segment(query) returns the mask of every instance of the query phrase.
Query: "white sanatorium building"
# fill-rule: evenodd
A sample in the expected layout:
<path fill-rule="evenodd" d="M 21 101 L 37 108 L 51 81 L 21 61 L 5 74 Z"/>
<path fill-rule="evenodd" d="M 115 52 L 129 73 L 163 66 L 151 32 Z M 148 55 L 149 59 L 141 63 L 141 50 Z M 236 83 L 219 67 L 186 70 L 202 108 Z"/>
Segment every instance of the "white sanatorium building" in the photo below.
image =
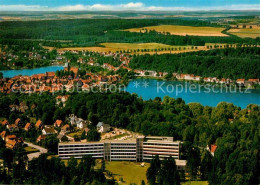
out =
<path fill-rule="evenodd" d="M 58 151 L 60 159 L 68 159 L 71 157 L 77 158 L 81 158 L 85 155 L 90 155 L 94 158 L 102 158 L 106 160 L 113 161 L 134 161 L 138 162 L 150 160 L 155 156 L 158 155 L 160 159 L 168 158 L 170 156 L 174 158 L 178 167 L 183 167 L 187 164 L 185 160 L 179 160 L 180 156 L 180 141 L 173 141 L 173 137 L 147 137 L 141 136 L 143 137 L 137 137 L 136 139 L 119 141 L 121 140 L 108 140 L 97 142 L 89 142 L 81 143 L 83 142 L 63 143 L 59 143 Z"/>

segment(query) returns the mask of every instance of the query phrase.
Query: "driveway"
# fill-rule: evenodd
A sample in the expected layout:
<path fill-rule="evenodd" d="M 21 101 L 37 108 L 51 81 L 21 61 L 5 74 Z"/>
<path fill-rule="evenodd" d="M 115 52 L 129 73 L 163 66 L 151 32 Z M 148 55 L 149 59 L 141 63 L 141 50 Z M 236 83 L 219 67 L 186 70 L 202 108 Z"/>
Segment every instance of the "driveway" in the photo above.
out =
<path fill-rule="evenodd" d="M 28 156 L 28 160 L 30 161 L 34 158 L 38 158 L 41 154 L 49 152 L 48 151 L 48 150 L 40 146 L 32 144 L 33 143 L 23 142 L 26 144 L 31 147 L 36 149 L 40 151 L 38 152 L 33 153 L 26 155 Z"/>

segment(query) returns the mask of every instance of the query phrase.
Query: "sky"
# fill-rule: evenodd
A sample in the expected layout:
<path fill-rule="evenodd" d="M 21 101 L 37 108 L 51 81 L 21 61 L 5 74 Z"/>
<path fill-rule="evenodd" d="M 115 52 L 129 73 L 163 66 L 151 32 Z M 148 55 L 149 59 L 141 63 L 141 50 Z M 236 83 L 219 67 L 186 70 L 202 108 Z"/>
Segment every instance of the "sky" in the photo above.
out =
<path fill-rule="evenodd" d="M 174 11 L 178 10 L 182 11 L 207 10 L 260 10 L 260 0 L 0 0 L 0 11 L 122 11 L 126 10 L 143 11 Z"/>

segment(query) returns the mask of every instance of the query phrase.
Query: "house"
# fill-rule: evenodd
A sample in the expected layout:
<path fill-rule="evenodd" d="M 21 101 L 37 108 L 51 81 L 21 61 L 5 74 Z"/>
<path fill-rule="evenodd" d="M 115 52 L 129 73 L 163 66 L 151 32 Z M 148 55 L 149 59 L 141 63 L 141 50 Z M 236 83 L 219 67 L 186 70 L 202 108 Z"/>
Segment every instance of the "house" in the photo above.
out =
<path fill-rule="evenodd" d="M 20 118 L 17 118 L 15 121 L 15 125 L 20 128 L 24 126 L 23 125 Z"/>
<path fill-rule="evenodd" d="M 36 142 L 38 143 L 46 139 L 46 135 L 41 135 L 37 138 Z"/>
<path fill-rule="evenodd" d="M 33 128 L 33 125 L 31 123 L 27 123 L 24 128 L 25 131 L 28 131 Z"/>
<path fill-rule="evenodd" d="M 242 85 L 246 84 L 245 83 L 245 79 L 238 79 L 236 80 L 237 84 Z"/>
<path fill-rule="evenodd" d="M 6 131 L 2 131 L 0 134 L 0 137 L 3 139 L 1 140 L 5 140 L 6 135 Z"/>
<path fill-rule="evenodd" d="M 64 103 L 63 104 L 64 107 L 66 102 L 67 101 L 70 96 L 71 95 L 65 95 L 63 96 L 57 96 L 56 99 L 56 104 L 59 105 L 60 103 Z"/>
<path fill-rule="evenodd" d="M 70 126 L 67 124 L 65 125 L 61 128 L 61 131 L 64 133 L 66 133 L 70 131 Z"/>
<path fill-rule="evenodd" d="M 97 124 L 97 128 L 98 132 L 102 133 L 107 132 L 111 130 L 111 126 L 107 124 L 102 123 L 104 122 L 100 122 Z"/>
<path fill-rule="evenodd" d="M 86 121 L 81 118 L 77 118 L 77 115 L 76 117 L 73 113 L 72 115 L 69 116 L 71 117 L 69 117 L 71 125 L 76 125 L 78 129 L 79 127 L 81 129 L 86 127 L 87 125 Z"/>
<path fill-rule="evenodd" d="M 62 120 L 56 120 L 55 124 L 54 122 L 54 127 L 61 127 L 61 126 L 63 122 Z"/>
<path fill-rule="evenodd" d="M 18 147 L 18 142 L 15 140 L 8 140 L 6 143 L 6 148 L 13 149 L 19 148 Z"/>
<path fill-rule="evenodd" d="M 9 124 L 8 120 L 5 120 L 0 123 L 4 126 L 7 126 Z"/>
<path fill-rule="evenodd" d="M 248 83 L 249 82 L 253 84 L 259 84 L 260 80 L 259 82 L 259 79 L 248 79 Z"/>
<path fill-rule="evenodd" d="M 16 140 L 17 139 L 16 135 L 9 135 L 5 137 L 5 140 L 6 142 L 10 140 Z"/>
<path fill-rule="evenodd" d="M 53 79 L 55 76 L 55 72 L 46 72 L 46 75 L 47 79 Z"/>
<path fill-rule="evenodd" d="M 35 125 L 36 128 L 40 130 L 42 130 L 44 126 L 41 120 L 38 120 Z"/>
<path fill-rule="evenodd" d="M 9 124 L 9 126 L 8 124 L 6 128 L 11 132 L 18 130 L 19 130 L 17 126 L 14 124 Z"/>
<path fill-rule="evenodd" d="M 207 146 L 207 150 L 210 152 L 213 157 L 214 157 L 214 154 L 217 148 L 217 145 L 213 144 L 212 144 L 209 149 L 209 146 Z"/>
<path fill-rule="evenodd" d="M 213 157 L 214 155 L 214 154 L 217 148 L 217 145 L 213 145 L 215 144 L 211 145 L 210 151 L 212 155 Z"/>
<path fill-rule="evenodd" d="M 42 130 L 42 134 L 45 135 L 52 135 L 57 133 L 55 129 L 52 127 L 46 127 Z"/>

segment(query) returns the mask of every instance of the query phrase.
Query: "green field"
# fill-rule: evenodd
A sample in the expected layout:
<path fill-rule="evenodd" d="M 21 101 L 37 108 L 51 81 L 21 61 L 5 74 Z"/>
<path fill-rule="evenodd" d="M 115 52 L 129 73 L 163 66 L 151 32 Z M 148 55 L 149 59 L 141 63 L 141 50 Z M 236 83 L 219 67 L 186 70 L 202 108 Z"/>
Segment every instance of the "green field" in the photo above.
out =
<path fill-rule="evenodd" d="M 142 179 L 143 180 L 147 183 L 146 176 L 146 172 L 149 166 L 149 163 L 145 163 L 145 166 L 143 167 L 140 166 L 141 163 L 129 162 L 118 162 L 115 161 L 111 162 L 106 162 L 106 170 L 110 171 L 118 182 L 120 178 L 123 178 L 124 182 L 120 182 L 120 184 L 131 184 L 129 183 L 141 184 Z"/>
<path fill-rule="evenodd" d="M 182 182 L 181 185 L 208 185 L 208 182 L 206 181 L 189 181 L 185 182 Z"/>
<path fill-rule="evenodd" d="M 169 25 L 161 25 L 159 26 L 151 26 L 139 28 L 133 28 L 124 30 L 124 31 L 137 32 L 144 32 L 154 30 L 157 32 L 164 33 L 169 33 L 172 35 L 179 35 L 186 36 L 184 35 L 203 36 L 229 36 L 222 33 L 221 32 L 226 28 L 212 27 L 201 27 L 187 26 Z"/>
<path fill-rule="evenodd" d="M 33 153 L 38 152 L 40 151 L 36 149 L 29 146 L 24 148 L 27 154 L 28 153 L 29 155 L 29 153 Z"/>

